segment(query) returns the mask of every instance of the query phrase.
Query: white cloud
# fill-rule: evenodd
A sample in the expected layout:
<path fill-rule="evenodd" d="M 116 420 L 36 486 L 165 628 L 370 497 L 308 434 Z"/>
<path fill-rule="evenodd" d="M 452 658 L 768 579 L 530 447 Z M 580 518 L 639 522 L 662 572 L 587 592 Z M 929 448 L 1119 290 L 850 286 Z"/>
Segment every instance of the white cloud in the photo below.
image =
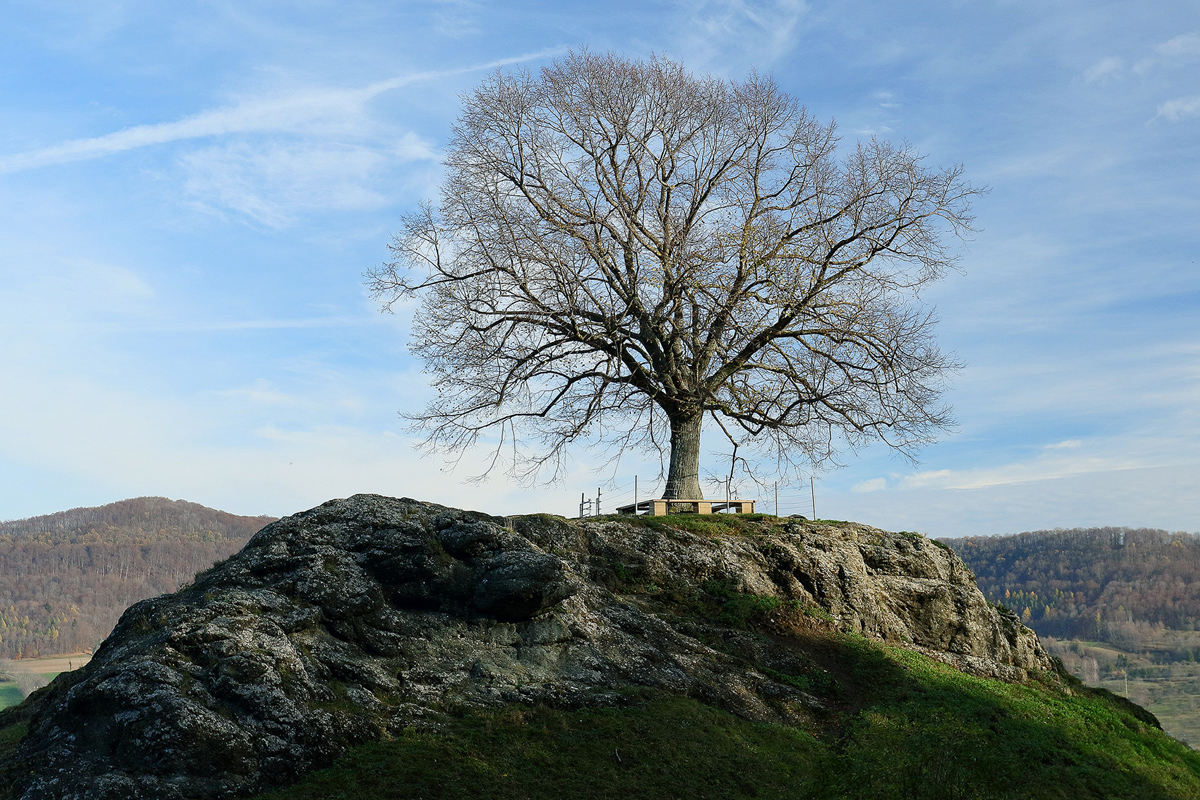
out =
<path fill-rule="evenodd" d="M 1155 118 L 1163 117 L 1172 121 L 1177 121 L 1191 117 L 1200 116 L 1200 94 L 1189 97 L 1181 98 L 1164 103 L 1159 106 Z"/>
<path fill-rule="evenodd" d="M 274 96 L 246 98 L 228 107 L 211 110 L 173 122 L 137 126 L 103 136 L 70 141 L 42 149 L 0 157 L 0 175 L 55 164 L 96 158 L 149 146 L 201 139 L 216 140 L 212 144 L 187 150 L 177 158 L 184 172 L 183 194 L 204 211 L 231 211 L 274 229 L 288 226 L 306 212 L 334 210 L 359 211 L 382 208 L 393 202 L 399 182 L 390 168 L 410 161 L 437 161 L 435 145 L 410 132 L 399 136 L 378 120 L 368 104 L 380 95 L 408 85 L 529 60 L 561 52 L 562 47 L 455 69 L 414 73 L 350 89 L 308 89 Z M 431 189 L 414 177 L 404 189 L 410 195 L 427 195 Z"/>
<path fill-rule="evenodd" d="M 955 473 L 948 469 L 942 469 L 917 473 L 903 478 L 900 485 L 906 488 L 919 488 L 929 486 L 941 486 L 950 482 Z"/>
<path fill-rule="evenodd" d="M 1172 59 L 1184 59 L 1194 57 L 1200 57 L 1200 33 L 1190 33 L 1178 36 L 1156 47 L 1156 53 L 1165 58 Z"/>
<path fill-rule="evenodd" d="M 478 16 L 481 10 L 480 4 L 471 0 L 434 0 L 436 9 L 433 15 L 437 32 L 452 38 L 460 38 L 479 33 L 480 29 Z"/>
<path fill-rule="evenodd" d="M 1072 449 L 1080 447 L 1082 445 L 1082 441 L 1078 439 L 1071 439 L 1048 445 L 1047 444 L 1045 449 L 1051 450 L 1060 449 Z"/>
<path fill-rule="evenodd" d="M 858 483 L 852 487 L 851 491 L 858 493 L 867 493 L 881 491 L 887 488 L 887 480 L 884 478 L 876 478 Z"/>
<path fill-rule="evenodd" d="M 1101 454 L 1075 453 L 1082 444 L 1069 440 L 1058 444 L 1045 447 L 1042 454 L 1031 460 L 986 467 L 958 470 L 945 469 L 919 473 L 902 478 L 897 485 L 904 489 L 936 488 L 941 489 L 979 489 L 994 486 L 1051 480 L 1088 473 L 1098 473 L 1157 466 L 1135 452 L 1121 449 L 1110 444 L 1112 455 L 1098 449 Z"/>
<path fill-rule="evenodd" d="M 300 400 L 294 395 L 276 390 L 268 380 L 258 378 L 251 386 L 217 391 L 211 394 L 228 398 L 242 399 L 256 405 L 277 406 L 289 406 L 296 405 Z"/>
<path fill-rule="evenodd" d="M 291 142 L 254 146 L 244 142 L 196 150 L 184 156 L 182 162 L 188 174 L 184 191 L 205 205 L 213 204 L 235 210 L 271 227 L 282 227 L 292 222 L 299 212 L 330 209 L 345 210 L 378 208 L 389 204 L 388 196 L 372 188 L 391 159 L 376 148 L 353 144 Z M 433 146 L 408 133 L 392 151 L 396 160 L 435 159 Z"/>
<path fill-rule="evenodd" d="M 1196 58 L 1200 58 L 1200 34 L 1194 33 L 1188 33 L 1173 38 L 1155 47 L 1152 55 L 1142 59 L 1133 65 L 1133 71 L 1142 76 L 1157 67 L 1169 66 L 1190 61 Z"/>
<path fill-rule="evenodd" d="M 1083 76 L 1087 82 L 1103 82 L 1115 76 L 1124 69 L 1124 63 L 1122 59 L 1114 57 L 1106 57 L 1084 71 Z"/>
<path fill-rule="evenodd" d="M 276 131 L 293 131 L 318 124 L 343 125 L 345 120 L 361 113 L 361 103 L 371 96 L 362 90 L 340 91 L 305 91 L 281 98 L 248 101 L 231 108 L 209 111 L 175 122 L 137 126 L 99 137 L 69 141 L 58 145 L 24 153 L 0 157 L 0 174 L 73 161 L 95 158 L 157 144 L 237 133 Z"/>
<path fill-rule="evenodd" d="M 1200 464 L 1078 474 L 1059 478 L 966 489 L 927 488 L 908 491 L 892 491 L 863 494 L 826 492 L 817 498 L 822 514 L 834 518 L 855 520 L 892 530 L 916 530 L 940 537 L 1010 533 L 1043 529 L 1115 525 L 1197 531 L 1200 518 Z"/>
<path fill-rule="evenodd" d="M 683 44 L 689 63 L 728 62 L 718 54 L 732 51 L 742 53 L 750 63 L 762 67 L 785 55 L 793 46 L 800 21 L 809 9 L 804 0 L 770 0 L 766 2 L 751 2 L 747 0 L 705 0 L 699 3 L 680 3 L 690 16 L 683 33 Z"/>
<path fill-rule="evenodd" d="M 893 93 L 885 91 L 880 91 L 875 93 L 875 97 L 879 102 L 878 104 L 880 108 L 891 110 L 900 108 L 901 104 Z"/>
<path fill-rule="evenodd" d="M 357 132 L 361 126 L 366 104 L 383 93 L 412 84 L 536 59 L 563 52 L 564 48 L 556 47 L 528 54 L 455 69 L 419 72 L 382 81 L 355 89 L 309 89 L 282 96 L 246 99 L 230 107 L 203 112 L 174 122 L 140 125 L 97 137 L 73 140 L 41 149 L 0 157 L 0 175 L 49 165 L 96 158 L 144 147 L 177 141 L 236 134 L 274 132 L 311 132 L 317 128 L 332 134 Z"/>

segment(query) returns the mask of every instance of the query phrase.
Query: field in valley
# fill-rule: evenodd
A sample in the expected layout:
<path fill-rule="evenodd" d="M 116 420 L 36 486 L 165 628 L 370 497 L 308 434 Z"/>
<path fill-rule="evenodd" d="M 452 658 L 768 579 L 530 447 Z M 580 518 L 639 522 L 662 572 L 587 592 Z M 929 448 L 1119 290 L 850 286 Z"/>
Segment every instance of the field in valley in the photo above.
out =
<path fill-rule="evenodd" d="M 82 653 L 27 659 L 10 659 L 0 660 L 0 709 L 18 704 L 33 690 L 50 682 L 55 677 L 62 672 L 80 668 L 90 660 L 90 654 Z"/>

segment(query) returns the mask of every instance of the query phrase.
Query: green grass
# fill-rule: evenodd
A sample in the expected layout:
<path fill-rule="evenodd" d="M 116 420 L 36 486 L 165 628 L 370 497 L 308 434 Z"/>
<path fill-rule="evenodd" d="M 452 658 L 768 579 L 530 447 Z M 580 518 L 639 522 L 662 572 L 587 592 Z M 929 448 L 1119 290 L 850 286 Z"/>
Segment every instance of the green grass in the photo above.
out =
<path fill-rule="evenodd" d="M 0 710 L 20 704 L 23 701 L 24 697 L 16 682 L 12 681 L 0 681 Z M 54 672 L 37 674 L 41 677 L 46 685 L 53 680 L 60 673 Z"/>
<path fill-rule="evenodd" d="M 1130 699 L 1152 712 L 1168 733 L 1195 747 L 1200 747 L 1200 663 L 1193 661 L 1170 661 L 1169 656 L 1177 646 L 1177 640 L 1196 636 L 1195 632 L 1181 631 L 1164 631 L 1164 642 L 1149 645 L 1141 650 L 1123 649 L 1111 643 L 1079 640 L 1058 640 L 1048 637 L 1042 640 L 1051 653 L 1060 657 L 1071 672 L 1081 678 L 1089 677 L 1080 660 L 1085 657 L 1096 659 L 1100 668 L 1098 685 L 1122 696 L 1128 691 Z M 1127 684 L 1123 673 L 1127 668 L 1129 675 Z M 1122 657 L 1125 666 L 1118 666 Z"/>
<path fill-rule="evenodd" d="M 880 800 L 918 798 L 1019 798 L 1081 800 L 1200 798 L 1200 756 L 1155 728 L 1149 716 L 1109 693 L 1055 680 L 1016 685 L 969 676 L 911 651 L 877 645 L 853 636 L 835 635 L 823 639 L 821 659 L 838 673 L 828 715 L 807 730 L 748 721 L 688 698 L 646 694 L 621 709 L 572 710 L 522 707 L 449 713 L 438 731 L 409 730 L 397 739 L 351 749 L 334 767 L 313 773 L 295 787 L 259 799 L 282 800 L 317 797 L 349 800 L 552 798 L 843 798 Z"/>
<path fill-rule="evenodd" d="M 0 681 L 0 709 L 5 708 L 19 704 L 24 698 L 22 693 L 15 682 L 7 681 Z"/>
<path fill-rule="evenodd" d="M 851 724 L 842 760 L 849 796 L 896 798 L 927 796 L 974 798 L 1200 798 L 1200 756 L 1159 731 L 1148 715 L 1108 692 L 1048 682 L 1017 685 L 970 677 L 910 651 L 889 648 L 881 654 L 889 664 L 865 668 L 875 673 L 876 697 Z"/>
<path fill-rule="evenodd" d="M 357 747 L 337 767 L 312 774 L 304 783 L 268 797 L 278 800 L 318 797 L 335 799 L 396 798 L 574 798 L 588 800 L 616 797 L 654 798 L 659 797 L 722 798 L 742 796 L 786 797 L 797 788 L 816 788 L 806 769 L 822 749 L 811 735 L 792 729 L 752 724 L 689 699 L 662 697 L 629 708 L 575 711 L 514 707 L 491 713 L 468 713 L 452 719 L 446 733 L 408 733 L 399 740 Z"/>

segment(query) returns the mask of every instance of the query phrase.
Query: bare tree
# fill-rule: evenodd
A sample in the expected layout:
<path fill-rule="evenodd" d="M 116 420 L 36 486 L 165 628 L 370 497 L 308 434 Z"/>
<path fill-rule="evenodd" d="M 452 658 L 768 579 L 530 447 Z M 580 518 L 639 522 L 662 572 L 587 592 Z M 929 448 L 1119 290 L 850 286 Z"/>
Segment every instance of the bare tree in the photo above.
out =
<path fill-rule="evenodd" d="M 930 170 L 912 150 L 871 139 L 838 158 L 834 127 L 817 122 L 769 78 L 754 74 L 741 83 L 694 75 L 661 57 L 643 62 L 585 52 L 569 55 L 539 73 L 497 72 L 465 98 L 447 153 L 441 203 L 406 217 L 391 245 L 394 260 L 369 273 L 369 285 L 388 311 L 400 299 L 421 295 L 411 350 L 424 360 L 439 396 L 423 413 L 410 416 L 430 449 L 461 452 L 489 430 L 497 433 L 493 463 L 526 480 L 547 469 L 557 477 L 567 447 L 578 440 L 610 447 L 670 450 L 665 498 L 699 498 L 700 431 L 707 414 L 736 446 L 791 467 L 825 464 L 843 449 L 878 437 L 908 456 L 950 422 L 940 397 L 944 373 L 955 366 L 933 341 L 933 316 L 918 305 L 918 292 L 955 263 L 942 238 L 969 230 L 972 188 L 961 180 L 961 169 Z"/>

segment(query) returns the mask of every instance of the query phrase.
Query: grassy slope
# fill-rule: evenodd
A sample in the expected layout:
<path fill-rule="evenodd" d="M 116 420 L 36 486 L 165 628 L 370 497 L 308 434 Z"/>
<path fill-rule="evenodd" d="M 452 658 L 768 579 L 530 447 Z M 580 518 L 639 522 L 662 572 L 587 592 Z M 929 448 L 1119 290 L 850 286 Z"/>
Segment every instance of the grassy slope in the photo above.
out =
<path fill-rule="evenodd" d="M 627 708 L 578 711 L 512 707 L 489 712 L 450 712 L 438 732 L 411 731 L 398 739 L 353 749 L 333 768 L 314 773 L 292 789 L 261 796 L 261 800 L 445 798 L 711 798 L 1097 798 L 1200 798 L 1200 756 L 1155 728 L 1149 716 L 1107 692 L 1052 681 L 1019 686 L 969 676 L 913 652 L 874 644 L 858 637 L 832 634 L 813 642 L 815 656 L 838 678 L 824 683 L 830 714 L 809 730 L 753 723 L 687 698 L 648 695 L 633 697 Z"/>
<path fill-rule="evenodd" d="M 1042 639 L 1049 651 L 1060 658 L 1071 673 L 1089 683 L 1128 697 L 1154 714 L 1168 733 L 1196 747 L 1200 747 L 1200 661 L 1170 661 L 1159 656 L 1166 648 L 1152 646 L 1140 651 L 1125 650 L 1111 643 L 1095 641 Z M 1192 638 L 1200 632 L 1184 632 L 1166 631 L 1163 637 L 1170 642 L 1176 635 Z M 1098 668 L 1094 672 L 1084 668 L 1084 659 L 1094 659 Z"/>

